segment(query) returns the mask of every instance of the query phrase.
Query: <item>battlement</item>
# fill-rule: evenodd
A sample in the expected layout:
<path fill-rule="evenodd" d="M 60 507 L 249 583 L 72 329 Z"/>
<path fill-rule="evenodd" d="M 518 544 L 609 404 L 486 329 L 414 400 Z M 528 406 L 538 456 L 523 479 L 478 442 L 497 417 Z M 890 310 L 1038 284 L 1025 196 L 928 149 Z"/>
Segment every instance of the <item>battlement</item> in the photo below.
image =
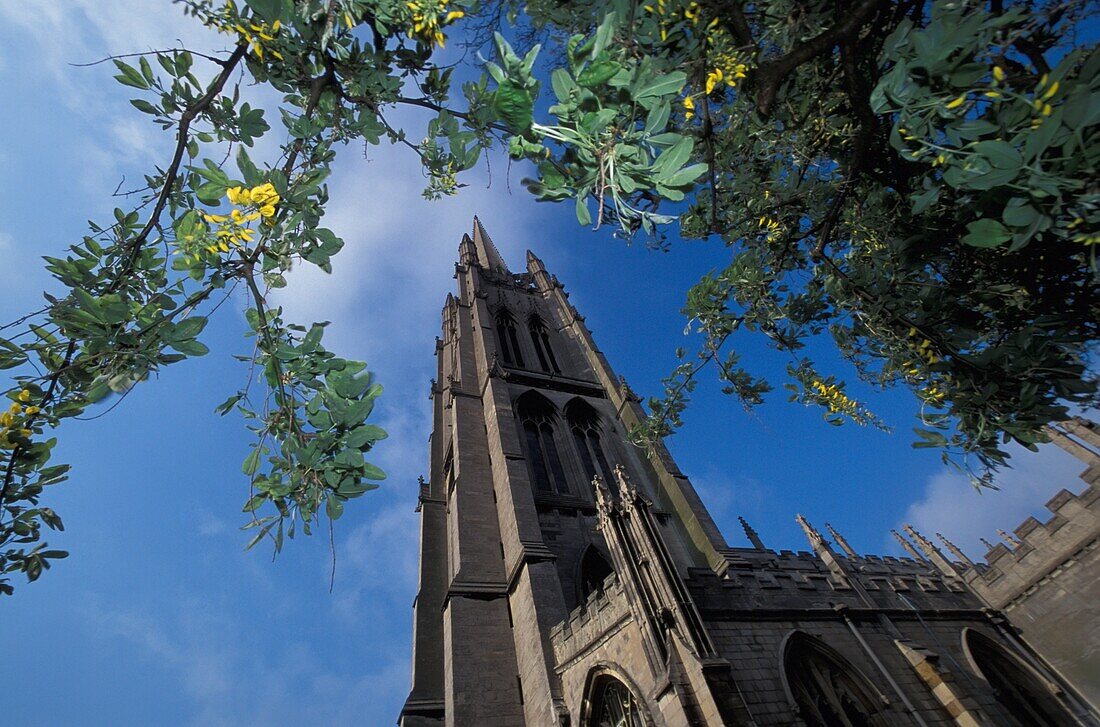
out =
<path fill-rule="evenodd" d="M 1095 544 L 1100 537 L 1100 488 L 1090 483 L 1079 495 L 1062 488 L 1045 505 L 1051 514 L 1044 522 L 1031 516 L 1015 528 L 1009 542 L 996 544 L 984 555 L 989 567 L 969 570 L 965 578 L 995 608 L 1004 608 L 1034 587 L 1036 583 L 1053 575 Z"/>
<path fill-rule="evenodd" d="M 601 588 L 588 595 L 585 601 L 570 612 L 565 620 L 551 628 L 550 637 L 557 663 L 562 665 L 575 654 L 610 632 L 629 615 L 629 600 L 624 596 L 622 584 L 613 572 L 603 582 Z"/>
<path fill-rule="evenodd" d="M 862 607 L 937 609 L 979 608 L 981 604 L 970 595 L 960 579 L 946 577 L 928 561 L 890 556 L 862 555 L 851 557 L 828 552 L 835 560 L 838 570 L 831 569 L 826 559 L 811 552 L 757 548 L 731 548 L 723 552 L 727 566 L 720 576 L 706 568 L 689 569 L 687 584 L 700 608 L 706 611 L 723 610 L 755 610 L 765 605 L 771 609 L 826 609 L 841 604 L 856 608 Z"/>

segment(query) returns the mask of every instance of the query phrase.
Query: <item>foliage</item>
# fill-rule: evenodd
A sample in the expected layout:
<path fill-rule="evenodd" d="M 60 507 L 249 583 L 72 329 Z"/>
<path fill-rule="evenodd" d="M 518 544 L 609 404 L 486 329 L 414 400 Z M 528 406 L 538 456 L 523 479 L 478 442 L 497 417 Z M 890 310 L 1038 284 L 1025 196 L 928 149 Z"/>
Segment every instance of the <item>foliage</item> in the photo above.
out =
<path fill-rule="evenodd" d="M 538 164 L 539 176 L 528 185 L 542 200 L 575 199 L 583 223 L 589 199 L 627 234 L 653 231 L 657 201 L 677 202 L 700 180 L 680 223 L 684 236 L 720 235 L 732 251 L 729 265 L 693 286 L 684 309 L 701 341 L 697 355 L 673 371 L 640 439 L 668 435 L 678 424 L 699 370 L 714 362 L 725 390 L 752 407 L 772 386 L 739 365 L 730 338 L 739 330 L 763 332 L 775 349 L 791 357 L 789 387 L 795 401 L 822 406 L 827 421 L 880 425 L 867 408 L 845 395 L 843 382 L 817 374 L 806 345 L 826 332 L 864 380 L 877 387 L 907 385 L 921 401 L 918 446 L 935 446 L 984 483 L 986 471 L 1005 463 L 1002 440 L 1034 448 L 1046 424 L 1066 417 L 1068 406 L 1090 403 L 1097 387 L 1087 363 L 1098 320 L 1096 260 L 1099 221 L 1096 129 L 1100 114 L 1100 52 L 1073 43 L 1091 3 L 1078 2 L 1028 4 L 867 0 L 853 4 L 768 2 L 748 4 L 657 1 L 650 3 L 535 4 L 534 21 L 580 31 L 567 42 L 571 76 L 554 70 L 557 126 L 532 124 L 516 148 Z M 647 100 L 637 77 L 667 81 L 669 92 Z M 665 171 L 659 164 L 675 150 L 682 152 Z M 578 126 L 577 119 L 598 119 L 598 126 Z M 579 73 L 602 82 L 582 84 Z"/>
<path fill-rule="evenodd" d="M 294 265 L 311 264 L 328 271 L 343 242 L 320 224 L 328 198 L 325 181 L 340 145 L 401 143 L 423 163 L 429 199 L 457 192 L 460 176 L 496 139 L 535 168 L 527 187 L 540 200 L 573 202 L 579 223 L 662 241 L 661 227 L 677 221 L 684 236 L 719 236 L 732 252 L 729 265 L 704 277 L 688 292 L 685 310 L 700 347 L 674 371 L 639 438 L 662 437 L 678 425 L 699 371 L 714 362 L 725 391 L 749 407 L 762 401 L 773 385 L 742 367 L 731 339 L 742 330 L 760 332 L 786 356 L 793 400 L 821 407 L 829 423 L 883 424 L 807 354 L 807 343 L 827 332 L 865 382 L 910 387 L 922 401 L 920 442 L 994 467 L 1005 462 L 1000 440 L 1035 446 L 1045 426 L 1095 394 L 1086 356 L 1096 334 L 1097 122 L 1100 118 L 1100 54 L 1073 41 L 1089 0 L 1028 4 L 935 0 L 860 0 L 851 4 L 765 0 L 750 4 L 666 0 L 489 5 L 481 10 L 492 26 L 500 13 L 550 39 L 551 68 L 540 68 L 537 45 L 521 57 L 499 32 L 485 74 L 454 89 L 453 70 L 433 61 L 451 26 L 476 9 L 472 0 L 184 0 L 185 12 L 229 40 L 233 49 L 215 57 L 177 49 L 116 58 L 117 80 L 141 93 L 130 103 L 177 139 L 173 157 L 147 175 L 138 203 L 91 227 L 89 236 L 46 264 L 66 292 L 46 297 L 46 307 L 0 329 L 0 367 L 14 372 L 0 424 L 0 591 L 10 593 L 13 571 L 34 579 L 64 552 L 47 549 L 41 529 L 62 527 L 56 512 L 39 504 L 44 488 L 66 479 L 68 467 L 51 461 L 52 430 L 112 395 L 121 396 L 168 365 L 208 353 L 199 336 L 219 302 L 240 288 L 250 300 L 248 319 L 255 340 L 247 383 L 218 409 L 243 413 L 258 438 L 242 467 L 251 484 L 247 527 L 280 550 L 284 536 L 330 518 L 385 476 L 363 457 L 386 432 L 366 422 L 381 391 L 361 363 L 337 358 L 322 346 L 324 324 L 289 326 L 265 298 Z M 282 150 L 278 160 L 254 160 L 248 150 L 271 129 L 269 114 L 239 99 L 245 83 L 262 84 L 281 95 Z M 400 105 L 432 111 L 425 140 L 413 142 L 385 116 Z M 540 101 L 546 79 L 554 100 L 545 109 Z"/>

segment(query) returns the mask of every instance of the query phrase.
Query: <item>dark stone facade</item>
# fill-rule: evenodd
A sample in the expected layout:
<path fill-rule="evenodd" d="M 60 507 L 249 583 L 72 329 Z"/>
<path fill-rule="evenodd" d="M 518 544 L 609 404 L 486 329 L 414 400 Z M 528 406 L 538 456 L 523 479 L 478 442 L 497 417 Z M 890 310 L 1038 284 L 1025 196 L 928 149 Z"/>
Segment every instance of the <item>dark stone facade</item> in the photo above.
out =
<path fill-rule="evenodd" d="M 813 552 L 770 551 L 749 528 L 753 548 L 730 548 L 692 486 L 663 448 L 649 456 L 628 443 L 627 431 L 644 416 L 637 398 L 614 373 L 560 284 L 530 252 L 525 273 L 511 273 L 477 219 L 472 234 L 462 238 L 456 270 L 458 296 L 447 296 L 437 353 L 430 480 L 421 487 L 421 573 L 414 611 L 413 687 L 398 722 L 405 727 L 452 725 L 640 726 L 721 725 L 1096 725 L 1096 715 L 1080 694 L 975 593 L 962 569 L 944 559 L 948 570 L 924 556 L 901 559 L 857 555 L 830 529 L 837 548 L 801 517 Z"/>

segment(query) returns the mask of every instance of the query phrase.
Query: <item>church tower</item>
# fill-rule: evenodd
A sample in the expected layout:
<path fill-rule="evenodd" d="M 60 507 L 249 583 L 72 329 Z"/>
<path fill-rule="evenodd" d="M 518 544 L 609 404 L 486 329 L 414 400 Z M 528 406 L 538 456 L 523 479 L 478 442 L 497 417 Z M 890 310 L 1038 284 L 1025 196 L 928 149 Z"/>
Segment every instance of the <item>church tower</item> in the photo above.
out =
<path fill-rule="evenodd" d="M 975 715 L 973 726 L 998 709 L 991 692 L 969 697 L 930 650 L 908 638 L 910 616 L 898 627 L 882 613 L 902 608 L 893 585 L 925 579 L 930 587 L 907 599 L 909 609 L 947 609 L 961 625 L 981 622 L 983 647 L 1010 648 L 956 575 L 946 576 L 925 560 L 859 558 L 844 541 L 841 556 L 803 519 L 815 553 L 770 552 L 750 528 L 752 547 L 730 548 L 691 485 L 662 446 L 649 453 L 630 444 L 627 432 L 645 416 L 638 399 L 611 367 L 561 285 L 529 251 L 524 272 L 511 272 L 477 217 L 471 234 L 462 237 L 456 268 L 457 295 L 448 294 L 442 313 L 442 336 L 437 338 L 429 480 L 422 481 L 418 509 L 421 515 L 419 588 L 415 599 L 412 689 L 398 720 L 402 727 L 489 725 L 656 727 L 662 725 L 839 724 L 942 724 L 954 713 Z M 1035 655 L 1016 657 L 1046 685 L 1059 683 Z M 1038 709 L 1083 710 L 1081 704 L 1043 692 Z M 952 685 L 936 694 L 920 680 L 915 659 L 931 680 Z M 866 717 L 865 721 L 829 722 L 831 710 Z M 941 718 L 921 719 L 930 710 Z"/>

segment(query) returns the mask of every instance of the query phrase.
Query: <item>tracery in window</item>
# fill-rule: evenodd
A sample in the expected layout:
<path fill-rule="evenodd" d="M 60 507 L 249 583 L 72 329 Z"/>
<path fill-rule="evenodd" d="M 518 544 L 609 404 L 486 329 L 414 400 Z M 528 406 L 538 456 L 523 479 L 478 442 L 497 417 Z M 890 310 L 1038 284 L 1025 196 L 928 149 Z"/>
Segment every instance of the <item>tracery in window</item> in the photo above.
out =
<path fill-rule="evenodd" d="M 507 309 L 501 309 L 497 314 L 495 321 L 497 337 L 501 353 L 505 363 L 522 367 L 524 363 L 517 336 L 515 320 Z"/>
<path fill-rule="evenodd" d="M 788 683 L 801 717 L 809 727 L 887 727 L 888 721 L 881 715 L 884 705 L 876 696 L 873 687 L 845 660 L 817 639 L 802 633 L 795 633 L 790 639 L 784 655 L 784 667 Z"/>
<path fill-rule="evenodd" d="M 524 436 L 524 443 L 533 483 L 537 491 L 552 493 L 568 493 L 568 487 L 554 436 L 554 424 L 556 420 L 556 411 L 552 403 L 544 397 L 532 390 L 520 396 L 516 403 L 516 411 Z"/>
<path fill-rule="evenodd" d="M 628 688 L 621 681 L 605 675 L 598 678 L 594 684 L 591 699 L 592 709 L 586 727 L 645 727 L 643 716 L 643 708 Z"/>
<path fill-rule="evenodd" d="M 577 398 L 570 401 L 565 408 L 566 419 L 568 424 L 589 484 L 598 473 L 610 487 L 615 488 L 616 484 L 601 442 L 601 429 L 599 416 L 593 407 L 581 399 Z"/>
<path fill-rule="evenodd" d="M 549 333 L 545 325 L 537 315 L 533 315 L 529 322 L 529 329 L 535 351 L 539 361 L 540 367 L 544 372 L 560 373 L 560 369 L 556 360 L 551 343 Z"/>
<path fill-rule="evenodd" d="M 1023 727 L 1051 727 L 1074 723 L 1073 717 L 1041 682 L 1037 676 L 1017 658 L 1009 653 L 1005 648 L 988 637 L 972 629 L 966 629 L 964 639 L 970 655 L 981 674 L 989 683 L 999 701 L 1007 712 Z"/>

